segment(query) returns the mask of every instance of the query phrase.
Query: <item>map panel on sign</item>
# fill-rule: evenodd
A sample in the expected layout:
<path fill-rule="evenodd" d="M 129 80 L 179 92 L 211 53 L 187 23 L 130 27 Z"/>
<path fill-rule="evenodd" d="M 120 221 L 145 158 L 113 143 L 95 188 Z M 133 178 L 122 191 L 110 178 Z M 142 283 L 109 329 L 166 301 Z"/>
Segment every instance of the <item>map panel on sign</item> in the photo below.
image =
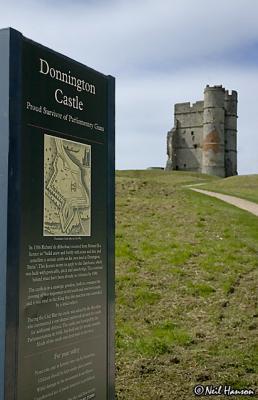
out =
<path fill-rule="evenodd" d="M 91 146 L 86 144 L 56 137 L 45 134 L 44 139 L 44 236 L 91 236 Z"/>

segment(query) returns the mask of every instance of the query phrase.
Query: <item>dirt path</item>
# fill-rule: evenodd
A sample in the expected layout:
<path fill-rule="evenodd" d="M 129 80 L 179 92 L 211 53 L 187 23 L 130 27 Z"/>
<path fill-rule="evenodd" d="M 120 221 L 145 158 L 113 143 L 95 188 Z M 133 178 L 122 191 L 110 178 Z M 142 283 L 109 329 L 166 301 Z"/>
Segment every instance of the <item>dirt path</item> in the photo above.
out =
<path fill-rule="evenodd" d="M 246 200 L 233 196 L 218 193 L 200 189 L 192 188 L 191 189 L 191 190 L 204 194 L 214 197 L 231 204 L 239 208 L 247 211 L 257 216 L 258 216 L 258 204 L 250 201 Z"/>

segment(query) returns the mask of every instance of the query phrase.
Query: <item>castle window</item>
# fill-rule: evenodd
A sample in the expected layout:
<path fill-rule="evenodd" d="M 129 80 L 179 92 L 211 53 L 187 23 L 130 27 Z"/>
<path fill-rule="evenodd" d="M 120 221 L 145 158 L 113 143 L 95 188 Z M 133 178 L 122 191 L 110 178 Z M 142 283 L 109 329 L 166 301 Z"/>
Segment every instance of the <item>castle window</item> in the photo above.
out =
<path fill-rule="evenodd" d="M 197 149 L 197 144 L 194 144 L 194 148 Z"/>
<path fill-rule="evenodd" d="M 186 164 L 184 164 L 184 167 L 186 167 Z"/>
<path fill-rule="evenodd" d="M 194 131 L 191 131 L 191 135 L 194 135 Z"/>
<path fill-rule="evenodd" d="M 176 170 L 178 170 L 178 165 L 176 165 Z"/>

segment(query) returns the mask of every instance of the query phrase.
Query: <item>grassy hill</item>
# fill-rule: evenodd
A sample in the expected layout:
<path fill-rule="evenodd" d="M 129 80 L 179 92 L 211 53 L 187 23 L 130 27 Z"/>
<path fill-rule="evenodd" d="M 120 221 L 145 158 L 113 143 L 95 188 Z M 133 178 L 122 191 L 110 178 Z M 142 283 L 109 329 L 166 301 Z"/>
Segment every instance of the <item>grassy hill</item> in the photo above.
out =
<path fill-rule="evenodd" d="M 258 175 L 254 174 L 254 175 L 235 176 L 224 179 L 219 179 L 215 181 L 209 182 L 208 184 L 202 185 L 202 189 L 205 189 L 219 192 L 225 194 L 227 194 L 239 197 L 258 203 Z"/>
<path fill-rule="evenodd" d="M 196 384 L 227 384 L 235 388 L 258 387 L 258 347 L 257 342 L 258 320 L 257 300 L 258 218 L 218 200 L 189 190 L 187 185 L 209 181 L 209 189 L 227 181 L 191 173 L 150 170 L 146 171 L 117 171 L 116 224 L 116 358 L 117 372 L 116 391 L 118 400 L 194 399 L 193 388 Z"/>

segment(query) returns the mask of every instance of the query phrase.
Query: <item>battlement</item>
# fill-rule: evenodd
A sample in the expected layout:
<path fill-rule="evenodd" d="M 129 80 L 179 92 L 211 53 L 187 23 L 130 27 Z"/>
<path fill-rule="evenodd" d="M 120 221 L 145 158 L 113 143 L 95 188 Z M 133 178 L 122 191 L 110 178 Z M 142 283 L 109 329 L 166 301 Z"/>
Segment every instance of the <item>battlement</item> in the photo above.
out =
<path fill-rule="evenodd" d="M 175 104 L 174 108 L 175 112 L 175 114 L 187 113 L 202 112 L 203 112 L 203 108 L 204 102 L 202 101 L 198 101 L 192 104 L 190 102 L 180 103 Z"/>
<path fill-rule="evenodd" d="M 217 90 L 221 91 L 221 90 L 225 92 L 225 88 L 221 85 L 216 85 L 212 86 L 206 85 L 205 91 L 208 90 Z"/>
<path fill-rule="evenodd" d="M 225 98 L 226 102 L 227 100 L 232 101 L 236 101 L 237 103 L 238 96 L 237 91 L 233 90 L 226 90 L 225 94 Z"/>

